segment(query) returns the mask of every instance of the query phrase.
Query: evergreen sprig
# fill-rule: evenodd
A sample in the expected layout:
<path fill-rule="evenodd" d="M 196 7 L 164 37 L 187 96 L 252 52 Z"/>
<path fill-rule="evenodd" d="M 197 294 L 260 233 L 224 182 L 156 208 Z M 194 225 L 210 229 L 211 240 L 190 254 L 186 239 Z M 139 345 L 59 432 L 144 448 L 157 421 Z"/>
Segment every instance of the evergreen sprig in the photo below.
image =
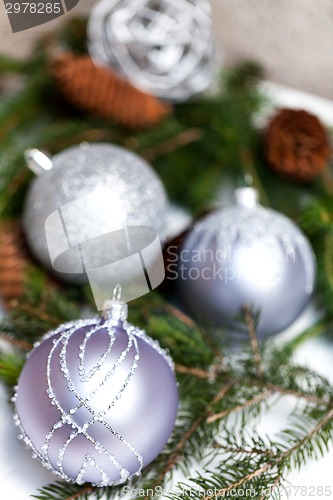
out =
<path fill-rule="evenodd" d="M 175 362 L 181 400 L 181 404 L 174 432 L 161 454 L 137 479 L 127 485 L 131 499 L 163 495 L 173 500 L 221 498 L 233 491 L 233 498 L 244 498 L 239 489 L 255 491 L 257 499 L 278 498 L 281 488 L 289 488 L 285 478 L 292 469 L 301 467 L 311 458 L 319 458 L 331 447 L 333 420 L 333 388 L 327 380 L 311 370 L 292 364 L 292 354 L 299 344 L 311 336 L 333 332 L 333 220 L 332 183 L 327 175 L 309 186 L 296 185 L 277 177 L 266 168 L 261 149 L 260 133 L 253 128 L 252 117 L 266 103 L 254 84 L 259 68 L 247 64 L 233 72 L 225 71 L 221 77 L 220 88 L 214 95 L 176 106 L 175 113 L 153 128 L 135 133 L 126 131 L 109 120 L 86 116 L 68 107 L 58 94 L 48 70 L 47 44 L 41 43 L 31 61 L 22 62 L 0 57 L 0 74 L 13 74 L 22 81 L 17 91 L 3 97 L 0 106 L 0 219 L 20 216 L 24 194 L 30 180 L 23 159 L 25 149 L 38 146 L 53 153 L 81 141 L 110 141 L 132 149 L 150 161 L 161 177 L 172 200 L 185 206 L 195 215 L 208 208 L 217 195 L 217 187 L 225 182 L 234 187 L 244 175 L 250 176 L 261 195 L 263 204 L 283 212 L 300 224 L 313 243 L 318 262 L 318 281 L 317 300 L 324 312 L 319 322 L 279 349 L 268 341 L 260 346 L 256 338 L 254 317 L 246 310 L 243 318 L 249 334 L 248 344 L 240 353 L 222 344 L 212 327 L 199 327 L 165 298 L 155 292 L 130 304 L 130 320 L 144 329 L 169 350 Z M 92 305 L 91 292 L 83 288 L 64 286 L 51 280 L 42 270 L 32 266 L 26 277 L 25 293 L 0 325 L 0 341 L 12 347 L 0 353 L 0 379 L 11 389 L 16 383 L 23 365 L 25 354 L 42 335 L 59 324 L 82 316 L 82 310 Z M 39 489 L 33 497 L 42 500 L 116 499 L 124 496 L 123 486 L 98 489 L 86 484 L 81 486 L 60 482 Z M 268 410 L 284 397 L 293 398 L 295 404 L 288 417 L 286 427 L 275 435 L 262 437 L 255 428 Z M 59 36 L 60 41 L 78 52 L 84 52 L 84 22 L 73 20 Z M 181 471 L 188 480 L 177 483 L 173 476 L 174 471 Z"/>
<path fill-rule="evenodd" d="M 206 356 L 200 357 L 200 350 L 196 356 L 191 335 L 183 335 L 180 343 L 194 355 L 190 363 L 176 363 L 176 371 L 180 389 L 181 407 L 173 434 L 162 453 L 144 472 L 142 477 L 127 485 L 127 492 L 134 492 L 131 498 L 135 498 L 137 492 L 149 492 L 146 498 L 162 494 L 174 500 L 190 498 L 218 498 L 233 490 L 245 488 L 260 492 L 258 498 L 273 498 L 273 488 L 280 488 L 288 472 L 305 464 L 308 459 L 321 457 L 331 445 L 333 426 L 333 388 L 326 379 L 306 368 L 293 365 L 288 357 L 270 343 L 259 346 L 253 339 L 253 322 L 247 313 L 246 317 L 250 348 L 245 350 L 240 359 L 211 340 L 210 344 L 206 343 L 205 336 L 197 326 L 193 324 L 195 346 L 205 345 Z M 179 332 L 182 321 L 186 333 L 190 327 L 185 317 L 155 293 L 150 301 L 143 304 L 144 298 L 132 304 L 133 317 L 147 317 L 147 325 L 143 320 L 140 325 L 148 327 L 150 318 L 155 318 L 150 334 L 156 338 L 165 333 L 165 324 L 174 326 L 167 333 L 168 348 L 175 359 L 178 355 Z M 62 311 L 62 320 L 69 319 L 77 312 L 70 290 L 64 298 L 62 290 L 53 289 L 51 301 L 42 282 L 32 278 L 36 286 L 30 291 L 30 300 L 41 305 L 39 309 L 27 308 L 25 320 L 21 325 L 28 337 L 40 334 L 39 322 L 45 321 L 45 304 L 57 314 Z M 123 487 L 98 489 L 87 485 L 81 486 L 58 482 L 40 490 L 33 498 L 48 500 L 66 500 L 90 498 L 121 498 L 125 493 Z M 289 415 L 288 426 L 275 436 L 263 438 L 250 427 L 257 425 L 267 408 L 272 408 L 279 399 L 289 396 L 295 398 L 295 406 Z M 18 373 L 23 363 L 22 353 L 0 358 L 0 377 L 10 385 L 15 384 Z M 170 482 L 175 469 L 181 470 L 188 480 L 171 487 Z M 193 476 L 193 462 L 200 471 Z M 160 315 L 160 324 L 156 316 L 156 307 Z M 52 318 L 48 318 L 50 328 L 53 323 Z M 23 354 L 25 346 L 18 346 Z M 28 314 L 35 322 L 29 323 Z M 63 312 L 64 303 L 68 305 Z"/>

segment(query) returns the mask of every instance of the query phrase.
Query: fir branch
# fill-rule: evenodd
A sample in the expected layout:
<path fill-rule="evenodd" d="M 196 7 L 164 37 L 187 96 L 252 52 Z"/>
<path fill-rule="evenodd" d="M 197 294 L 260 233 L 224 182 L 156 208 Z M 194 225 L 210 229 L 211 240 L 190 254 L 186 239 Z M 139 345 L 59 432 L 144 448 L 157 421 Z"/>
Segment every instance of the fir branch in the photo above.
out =
<path fill-rule="evenodd" d="M 179 461 L 183 459 L 183 450 L 185 446 L 203 423 L 207 417 L 210 413 L 211 404 L 208 404 L 202 413 L 195 419 L 179 441 L 174 449 L 170 455 L 167 461 L 165 466 L 160 474 L 154 482 L 152 489 L 154 489 L 161 484 L 164 480 L 167 474 L 176 466 Z M 224 397 L 231 388 L 233 384 L 226 384 L 212 400 L 212 404 L 217 402 Z M 149 500 L 147 496 L 144 500 Z"/>
<path fill-rule="evenodd" d="M 307 329 L 303 331 L 287 342 L 282 346 L 281 350 L 286 358 L 290 358 L 294 354 L 298 347 L 299 347 L 306 341 L 316 337 L 322 334 L 328 326 L 330 322 L 323 320 L 319 321 Z"/>
<path fill-rule="evenodd" d="M 266 384 L 262 384 L 262 387 L 266 388 L 274 393 L 277 393 L 284 396 L 292 396 L 300 399 L 304 399 L 310 403 L 313 403 L 317 405 L 325 406 L 331 402 L 329 398 L 321 398 L 311 394 L 307 394 L 306 392 L 299 390 L 295 390 L 289 389 L 269 383 L 264 383 Z"/>
<path fill-rule="evenodd" d="M 152 162 L 156 160 L 160 156 L 169 154 L 175 151 L 180 148 L 191 144 L 203 138 L 203 131 L 196 128 L 183 131 L 179 133 L 174 137 L 156 145 L 155 147 L 139 151 L 142 157 L 143 156 L 147 161 Z"/>
<path fill-rule="evenodd" d="M 0 73 L 1 75 L 9 73 L 10 74 L 22 74 L 24 75 L 26 71 L 29 67 L 30 65 L 30 61 L 16 59 L 1 53 L 0 58 Z"/>
<path fill-rule="evenodd" d="M 230 447 L 216 442 L 214 443 L 213 444 L 213 448 L 218 449 L 222 449 L 225 453 L 229 453 L 235 455 L 239 454 L 241 455 L 245 454 L 246 455 L 259 455 L 270 456 L 274 458 L 275 458 L 279 455 L 278 454 L 269 449 L 257 449 L 252 447 L 249 449 L 247 449 L 243 447 Z"/>
<path fill-rule="evenodd" d="M 16 338 L 16 337 L 5 332 L 0 332 L 0 339 L 4 341 L 14 347 L 17 347 L 23 350 L 28 351 L 32 349 L 32 344 L 26 341 Z"/>
<path fill-rule="evenodd" d="M 238 488 L 244 484 L 249 482 L 253 479 L 261 475 L 272 468 L 272 464 L 265 464 L 237 481 L 228 485 L 227 487 L 221 488 L 215 493 L 209 495 L 205 495 L 202 500 L 210 500 L 214 498 L 217 498 L 225 496 L 232 490 Z"/>
<path fill-rule="evenodd" d="M 196 377 L 202 379 L 209 379 L 211 378 L 211 374 L 207 371 L 198 368 L 192 367 L 183 366 L 179 364 L 175 364 L 175 369 L 176 373 L 188 375 Z"/>
<path fill-rule="evenodd" d="M 255 365 L 258 378 L 262 378 L 263 374 L 261 363 L 261 357 L 259 349 L 259 346 L 255 330 L 255 325 L 253 315 L 250 310 L 248 306 L 244 308 L 245 320 L 248 331 L 250 340 L 250 342 L 254 358 Z"/>
<path fill-rule="evenodd" d="M 326 234 L 324 241 L 324 267 L 327 281 L 329 285 L 332 292 L 333 294 L 333 261 L 332 257 L 333 253 L 333 235 L 330 231 L 330 233 Z"/>
<path fill-rule="evenodd" d="M 331 170 L 329 168 L 325 168 L 323 172 L 320 173 L 321 181 L 322 179 L 322 184 L 323 188 L 330 197 L 333 193 L 333 178 Z"/>
<path fill-rule="evenodd" d="M 166 303 L 165 302 L 164 307 L 165 311 L 170 314 L 177 318 L 177 319 L 185 325 L 190 328 L 194 328 L 195 324 L 194 320 L 174 306 L 170 304 Z"/>
<path fill-rule="evenodd" d="M 272 485 L 270 485 L 269 489 L 263 492 L 259 500 L 263 500 L 266 498 L 272 497 L 271 496 L 272 494 L 280 484 L 283 476 L 282 470 L 278 472 L 274 481 Z"/>
<path fill-rule="evenodd" d="M 21 357 L 11 353 L 9 354 L 0 354 L 0 378 L 5 382 L 8 387 L 12 387 L 16 385 L 17 381 L 22 369 L 25 360 Z"/>
<path fill-rule="evenodd" d="M 133 148 L 151 161 L 164 182 L 171 198 L 182 203 L 196 213 L 207 207 L 223 178 L 232 183 L 243 173 L 250 174 L 262 195 L 263 202 L 296 218 L 300 217 L 304 194 L 315 200 L 305 211 L 304 228 L 314 244 L 318 260 L 319 278 L 319 297 L 326 307 L 325 316 L 318 324 L 302 333 L 297 340 L 280 350 L 272 350 L 257 343 L 254 320 L 249 310 L 245 311 L 245 322 L 249 332 L 251 352 L 245 352 L 242 360 L 228 358 L 213 335 L 199 327 L 186 315 L 154 293 L 132 305 L 131 314 L 139 325 L 169 350 L 176 363 L 176 371 L 180 384 L 181 407 L 174 432 L 162 453 L 135 484 L 152 486 L 165 482 L 174 470 L 182 470 L 188 477 L 195 458 L 201 468 L 206 462 L 208 449 L 210 463 L 217 462 L 216 470 L 205 469 L 204 474 L 189 480 L 202 487 L 215 485 L 220 496 L 246 483 L 265 489 L 260 498 L 265 498 L 280 485 L 286 472 L 303 464 L 307 458 L 322 454 L 328 448 L 331 438 L 333 411 L 333 387 L 324 379 L 307 369 L 293 366 L 289 358 L 296 346 L 310 336 L 332 328 L 333 320 L 333 208 L 331 200 L 325 198 L 325 181 L 309 187 L 297 186 L 279 179 L 266 168 L 259 151 L 258 135 L 251 125 L 251 114 L 261 107 L 263 100 L 250 83 L 249 68 L 239 73 L 238 78 L 225 77 L 222 90 L 214 95 L 176 106 L 174 115 L 152 129 L 130 134 L 106 120 L 92 119 L 86 116 L 75 117 L 65 109 L 57 110 L 44 98 L 54 94 L 43 56 L 39 57 L 38 71 L 27 71 L 23 88 L 1 102 L 0 113 L 3 139 L 0 150 L 0 192 L 2 217 L 21 214 L 23 193 L 29 179 L 24 169 L 23 152 L 28 147 L 47 147 L 53 152 L 81 140 L 108 140 Z M 60 323 L 80 317 L 82 308 L 87 302 L 87 295 L 75 287 L 49 286 L 44 273 L 36 271 L 27 277 L 27 291 L 17 303 L 10 319 L 2 322 L 0 337 L 15 347 L 26 350 L 33 340 Z M 256 419 L 268 404 L 273 403 L 273 397 L 292 396 L 303 403 L 292 413 L 285 431 L 274 440 L 265 442 L 257 436 L 249 437 L 245 425 L 253 415 Z M 90 498 L 115 498 L 122 492 L 116 488 L 100 488 L 57 483 L 41 489 L 34 497 L 41 500 L 78 500 Z M 22 356 L 0 354 L 0 377 L 8 384 L 15 384 L 23 363 Z M 226 432 L 227 427 L 240 414 L 241 421 L 235 437 Z M 16 64 L 0 59 L 0 63 L 10 71 L 22 71 Z M 185 490 L 184 494 L 177 498 L 189 498 Z"/>
<path fill-rule="evenodd" d="M 38 493 L 35 495 L 31 495 L 31 497 L 40 500 L 84 500 L 88 498 L 90 494 L 98 490 L 91 486 L 85 486 L 79 487 L 76 485 L 57 481 L 56 483 L 45 487 L 38 490 Z"/>
<path fill-rule="evenodd" d="M 271 391 L 265 391 L 258 394 L 251 399 L 243 403 L 222 412 L 208 416 L 206 420 L 208 424 L 210 424 L 218 420 L 221 420 L 227 417 L 236 412 L 242 411 L 252 406 L 256 405 L 266 399 L 273 394 Z"/>

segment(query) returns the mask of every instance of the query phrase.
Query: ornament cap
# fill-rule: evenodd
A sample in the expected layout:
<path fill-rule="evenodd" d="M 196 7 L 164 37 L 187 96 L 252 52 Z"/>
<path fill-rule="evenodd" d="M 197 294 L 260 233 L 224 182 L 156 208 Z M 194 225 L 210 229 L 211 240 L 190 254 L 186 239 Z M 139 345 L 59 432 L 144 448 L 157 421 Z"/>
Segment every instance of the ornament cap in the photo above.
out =
<path fill-rule="evenodd" d="M 250 208 L 255 208 L 259 203 L 259 195 L 257 190 L 251 187 L 243 187 L 245 188 L 240 188 L 236 189 L 235 193 L 235 197 L 237 205 L 247 208 L 252 209 Z"/>
<path fill-rule="evenodd" d="M 112 300 L 108 300 L 104 302 L 103 309 L 103 318 L 106 320 L 110 320 L 118 323 L 120 321 L 124 321 L 127 319 L 128 313 L 128 307 L 127 303 Z"/>
<path fill-rule="evenodd" d="M 46 153 L 36 148 L 32 148 L 34 149 L 29 149 L 25 151 L 24 156 L 26 162 L 29 169 L 38 176 L 42 174 L 43 172 L 51 170 L 53 166 L 53 161 L 51 157 Z"/>
<path fill-rule="evenodd" d="M 128 315 L 128 307 L 127 303 L 120 301 L 121 297 L 122 290 L 121 285 L 117 284 L 113 291 L 113 296 L 112 300 L 105 300 L 103 307 L 103 319 L 109 320 L 117 322 L 126 320 Z"/>

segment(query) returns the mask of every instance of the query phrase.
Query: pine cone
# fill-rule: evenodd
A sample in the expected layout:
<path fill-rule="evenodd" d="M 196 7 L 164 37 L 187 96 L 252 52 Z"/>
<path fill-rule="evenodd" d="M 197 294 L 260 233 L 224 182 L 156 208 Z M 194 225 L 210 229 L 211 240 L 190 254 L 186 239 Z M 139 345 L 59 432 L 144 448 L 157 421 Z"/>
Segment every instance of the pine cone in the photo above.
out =
<path fill-rule="evenodd" d="M 18 298 L 22 294 L 23 290 L 24 275 L 29 261 L 28 255 L 25 249 L 24 241 L 21 232 L 19 224 L 15 222 L 8 223 L 1 223 L 0 228 L 0 296 L 6 308 L 10 308 L 13 300 Z"/>
<path fill-rule="evenodd" d="M 269 125 L 264 136 L 264 144 L 266 160 L 271 168 L 278 173 L 292 180 L 303 182 L 307 182 L 313 180 L 319 172 L 323 170 L 327 165 L 331 151 L 330 149 L 327 132 L 317 117 L 303 110 L 281 109 L 278 113 L 272 120 Z"/>
<path fill-rule="evenodd" d="M 65 53 L 58 57 L 52 65 L 52 72 L 63 95 L 72 103 L 79 108 L 93 114 L 113 119 L 122 125 L 129 128 L 144 128 L 158 123 L 166 116 L 171 113 L 172 109 L 170 105 L 162 102 L 150 95 L 144 93 L 135 88 L 128 82 L 119 76 L 110 69 L 96 66 L 89 56 L 76 56 L 70 53 Z"/>

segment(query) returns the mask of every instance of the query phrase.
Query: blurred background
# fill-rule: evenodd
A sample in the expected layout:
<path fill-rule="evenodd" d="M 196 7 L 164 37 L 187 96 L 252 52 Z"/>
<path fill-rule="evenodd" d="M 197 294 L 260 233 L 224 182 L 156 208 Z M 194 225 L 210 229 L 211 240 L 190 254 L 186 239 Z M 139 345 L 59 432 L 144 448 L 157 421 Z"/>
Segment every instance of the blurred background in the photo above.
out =
<path fill-rule="evenodd" d="M 254 60 L 264 68 L 266 79 L 333 99 L 333 67 L 331 63 L 333 50 L 333 4 L 331 0 L 278 0 L 261 0 L 257 2 L 245 0 L 210 0 L 212 6 L 215 29 L 220 51 L 220 56 L 229 67 L 245 60 Z M 32 52 L 35 39 L 39 37 L 41 31 L 51 30 L 68 18 L 82 12 L 88 13 L 96 0 L 80 0 L 79 4 L 67 15 L 39 28 L 35 28 L 12 35 L 5 11 L 4 3 L 0 3 L 0 52 L 22 57 Z"/>

